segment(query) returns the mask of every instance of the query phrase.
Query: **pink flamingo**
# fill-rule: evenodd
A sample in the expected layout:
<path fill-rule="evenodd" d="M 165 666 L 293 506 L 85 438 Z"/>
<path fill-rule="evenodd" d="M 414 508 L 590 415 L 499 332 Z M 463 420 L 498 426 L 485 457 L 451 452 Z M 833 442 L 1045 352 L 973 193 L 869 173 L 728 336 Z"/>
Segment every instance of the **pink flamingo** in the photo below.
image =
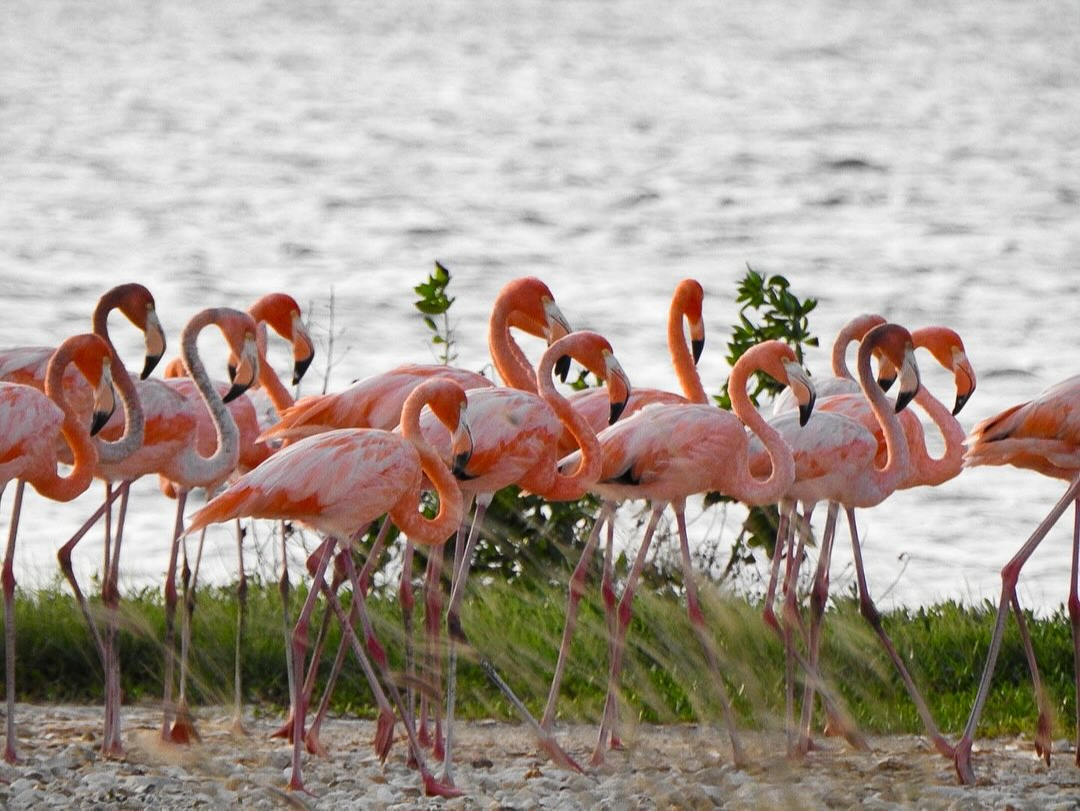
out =
<path fill-rule="evenodd" d="M 736 764 L 746 761 L 722 679 L 715 647 L 707 632 L 697 596 L 684 517 L 686 497 L 715 489 L 749 505 L 775 503 L 790 487 L 795 475 L 791 453 L 780 435 L 759 414 L 748 397 L 747 384 L 750 373 L 763 371 L 797 392 L 802 421 L 807 419 L 813 406 L 814 390 L 805 372 L 796 361 L 795 350 L 779 341 L 767 341 L 748 350 L 733 367 L 729 382 L 733 413 L 702 404 L 659 405 L 646 409 L 605 430 L 598 436 L 603 456 L 601 478 L 591 489 L 610 502 L 647 497 L 652 505 L 650 518 L 617 607 L 614 640 L 608 645 L 611 658 L 604 712 L 591 764 L 601 765 L 615 715 L 618 683 L 632 611 L 632 601 L 655 529 L 669 503 L 676 514 L 689 616 L 705 652 L 722 704 Z M 748 429 L 764 443 L 770 467 L 762 477 L 751 472 Z M 578 453 L 565 458 L 564 464 L 575 463 Z"/>
<path fill-rule="evenodd" d="M 90 615 L 89 607 L 71 573 L 70 550 L 104 514 L 105 520 L 105 535 L 102 589 L 102 602 L 108 612 L 115 608 L 116 584 L 109 577 L 113 535 L 111 505 L 122 490 L 113 491 L 111 482 L 102 473 L 102 465 L 109 465 L 125 458 L 139 448 L 143 441 L 145 422 L 139 392 L 143 381 L 133 381 L 111 341 L 108 326 L 108 316 L 117 309 L 143 333 L 146 349 L 141 378 L 147 378 L 160 359 L 165 349 L 165 337 L 156 313 L 155 302 L 149 290 L 139 283 L 128 283 L 111 288 L 97 302 L 92 316 L 93 332 L 107 342 L 111 352 L 111 374 L 123 408 L 123 416 L 117 413 L 95 438 L 97 464 L 93 475 L 105 479 L 105 501 L 61 551 L 60 563 L 92 632 L 106 678 L 106 709 L 102 751 L 108 757 L 122 752 L 118 731 L 112 729 L 119 705 L 119 683 L 111 684 L 109 680 L 112 639 L 102 640 Z M 22 382 L 43 390 L 47 363 L 52 353 L 52 349 L 32 347 L 9 351 L 0 356 L 0 378 L 10 382 Z M 64 379 L 64 386 L 74 407 L 85 422 L 91 418 L 92 396 L 84 379 L 70 369 Z M 120 545 L 127 497 L 125 491 L 117 524 L 116 545 Z M 71 462 L 67 446 L 61 442 L 60 459 Z M 21 481 L 17 498 L 21 498 Z"/>
<path fill-rule="evenodd" d="M 473 428 L 474 451 L 461 476 L 461 491 L 477 503 L 467 541 L 459 530 L 455 555 L 452 591 L 447 611 L 447 627 L 450 638 L 443 782 L 453 785 L 452 725 L 456 693 L 456 644 L 468 643 L 459 619 L 469 570 L 487 508 L 495 492 L 513 483 L 550 501 L 576 500 L 582 496 L 600 473 L 599 447 L 596 436 L 586 421 L 556 389 L 551 375 L 560 358 L 569 355 L 604 380 L 607 389 L 610 421 L 614 422 L 622 412 L 630 392 L 630 385 L 607 340 L 593 332 L 575 332 L 561 338 L 548 348 L 537 365 L 537 394 L 502 387 L 469 391 L 470 420 Z M 558 763 L 569 768 L 578 768 L 505 685 L 487 658 L 481 655 L 480 665 L 536 732 L 541 747 Z M 580 464 L 568 475 L 559 470 L 557 444 L 564 429 L 569 430 L 581 448 Z M 432 419 L 421 420 L 427 438 L 447 456 L 449 448 L 445 434 Z"/>
<path fill-rule="evenodd" d="M 327 566 L 338 543 L 345 547 L 374 520 L 384 514 L 415 542 L 440 546 L 463 518 L 462 499 L 456 480 L 424 438 L 419 425 L 421 408 L 426 404 L 452 434 L 455 464 L 460 467 L 471 453 L 471 441 L 465 416 L 466 396 L 460 386 L 448 379 L 428 378 L 406 398 L 401 415 L 402 435 L 374 429 L 341 429 L 308 437 L 288 446 L 236 481 L 191 518 L 189 533 L 213 523 L 244 517 L 298 520 L 325 534 L 326 538 L 318 548 L 315 578 L 293 632 L 293 755 L 289 789 L 304 790 L 301 769 L 301 753 L 307 704 L 300 690 L 311 614 L 320 590 L 331 599 L 331 607 L 340 612 L 340 605 L 331 591 L 323 588 Z M 411 754 L 418 764 L 427 795 L 456 796 L 461 792 L 436 780 L 427 767 L 411 720 L 392 681 L 386 682 L 401 713 L 409 737 Z M 425 519 L 418 511 L 423 475 L 433 483 L 439 497 L 439 513 L 432 519 Z M 341 612 L 338 617 L 362 665 L 370 672 L 371 666 L 348 618 Z M 354 589 L 354 603 L 363 613 L 363 594 L 350 554 L 343 557 Z M 381 736 L 392 735 L 392 724 L 379 730 Z"/>
<path fill-rule="evenodd" d="M 955 477 L 961 470 L 965 432 L 954 416 L 962 409 L 975 389 L 976 378 L 960 336 L 948 327 L 932 326 L 911 332 L 914 348 L 926 348 L 943 367 L 953 373 L 956 387 L 955 405 L 951 411 L 921 385 L 913 402 L 926 412 L 944 439 L 944 453 L 936 458 L 929 454 L 922 422 L 908 409 L 899 413 L 908 451 L 910 469 L 896 489 L 905 489 L 918 486 L 937 486 Z M 896 667 L 920 715 L 928 735 L 942 754 L 951 759 L 954 754 L 952 745 L 942 735 L 903 661 L 881 623 L 880 615 L 868 591 L 860 546 L 853 547 L 861 611 Z M 841 414 L 859 422 L 879 440 L 875 465 L 880 468 L 885 465 L 887 450 L 881 426 L 866 399 L 860 395 L 845 394 L 819 400 L 819 412 Z M 816 571 L 813 621 L 815 625 L 821 622 L 828 586 L 828 574 L 832 547 L 831 542 L 823 546 Z M 808 733 L 811 707 L 804 702 L 803 711 L 804 732 Z M 849 506 L 846 511 L 854 543 L 854 510 Z M 812 634 L 820 643 L 820 629 L 815 627 Z M 812 685 L 807 684 L 807 697 L 812 695 Z M 816 661 L 818 653 L 814 649 L 810 660 Z"/>
<path fill-rule="evenodd" d="M 452 379 L 467 390 L 492 387 L 490 379 L 473 372 L 440 365 L 407 364 L 359 382 L 341 393 L 303 398 L 293 408 L 284 410 L 281 423 L 263 436 L 293 438 L 338 427 L 393 429 L 398 423 L 404 398 L 422 381 L 436 375 Z M 546 284 L 532 276 L 509 281 L 496 296 L 489 322 L 489 349 L 496 371 L 507 386 L 523 391 L 536 392 L 537 379 L 524 353 L 514 339 L 510 329 L 518 329 L 552 343 L 571 331 Z M 406 540 L 399 593 L 406 626 L 406 668 L 409 674 L 407 702 L 411 713 L 413 705 L 412 614 L 415 603 L 411 577 L 414 546 Z M 429 641 L 436 638 L 441 611 L 441 599 L 438 584 L 441 573 L 442 546 L 429 548 L 425 619 Z M 323 753 L 318 731 L 329 708 L 329 699 L 347 650 L 342 642 L 319 707 L 306 738 L 309 751 Z M 387 540 L 390 522 L 384 522 L 360 574 L 360 584 L 366 589 Z M 427 728 L 427 693 L 422 698 L 418 737 L 425 746 L 433 743 Z M 442 754 L 441 716 L 435 715 L 434 741 L 436 758 Z M 312 669 L 304 682 L 305 702 L 310 702 L 316 675 Z M 293 715 L 292 709 L 283 727 L 275 735 L 292 735 Z M 565 378 L 568 359 L 560 358 L 556 363 L 557 372 Z M 321 655 L 323 636 L 320 632 L 314 659 Z M 373 636 L 368 635 L 373 655 L 379 656 Z M 329 587 L 335 588 L 341 580 L 336 579 Z"/>
<path fill-rule="evenodd" d="M 256 324 L 259 365 L 257 393 L 264 388 L 273 408 L 279 413 L 291 405 L 293 399 L 266 358 L 267 325 L 291 344 L 294 361 L 293 384 L 297 384 L 313 359 L 314 347 L 303 321 L 299 306 L 291 296 L 283 293 L 262 295 L 247 311 Z M 245 394 L 228 403 L 229 411 L 239 431 L 239 459 L 235 473 L 240 474 L 254 468 L 276 449 L 270 444 L 257 441 L 261 432 L 260 415 L 253 398 Z M 183 587 L 183 613 L 180 670 L 179 707 L 185 708 L 186 704 L 191 625 L 198 574 L 205 538 L 205 532 L 200 534 L 193 571 L 188 564 L 185 545 L 181 578 Z M 166 377 L 174 388 L 190 400 L 198 418 L 197 439 L 199 453 L 210 455 L 216 446 L 216 430 L 211 415 L 202 401 L 181 360 L 177 358 L 166 368 Z M 242 722 L 242 643 L 246 611 L 246 578 L 243 554 L 243 532 L 237 520 L 236 531 L 239 578 L 237 590 L 238 608 L 236 650 L 234 669 L 234 712 L 232 729 L 237 734 L 245 734 Z M 172 731 L 173 740 L 182 742 L 198 736 L 188 714 L 180 713 Z M 162 478 L 162 489 L 172 498 L 177 490 L 169 480 Z M 286 630 L 287 635 L 287 567 L 283 567 Z M 230 384 L 217 383 L 219 394 L 225 395 Z M 235 372 L 235 357 L 229 366 Z"/>
<path fill-rule="evenodd" d="M 55 351 L 47 367 L 44 395 L 34 387 L 0 382 L 0 494 L 12 479 L 30 483 L 42 496 L 65 503 L 82 494 L 90 485 L 97 451 L 90 437 L 104 426 L 116 405 L 110 371 L 111 359 L 109 346 L 99 336 L 79 335 L 66 340 Z M 16 492 L 2 572 L 5 627 L 6 739 L 4 758 L 8 763 L 16 762 L 15 711 L 15 626 L 14 603 L 15 582 L 13 562 L 23 491 L 20 486 Z M 84 421 L 68 401 L 63 381 L 65 370 L 71 365 L 84 376 L 93 394 L 90 420 Z M 57 444 L 59 437 L 68 445 L 74 465 L 67 476 L 59 475 Z"/>
<path fill-rule="evenodd" d="M 669 310 L 667 326 L 667 342 L 674 369 L 684 396 L 654 388 L 634 388 L 623 413 L 624 419 L 651 404 L 708 403 L 696 366 L 704 347 L 703 288 L 695 279 L 685 279 L 676 286 Z M 613 563 L 614 525 L 611 519 L 616 508 L 615 503 L 605 501 L 587 540 L 569 583 L 566 616 L 560 649 L 541 724 L 546 731 L 552 728 L 562 679 L 567 663 L 579 605 L 584 592 L 589 565 L 603 527 L 607 526 L 607 545 L 603 564 L 602 595 L 609 619 L 614 616 L 615 600 Z M 601 389 L 592 388 L 576 393 L 569 398 L 571 404 L 586 420 L 595 433 L 599 433 L 607 426 L 610 412 L 608 398 Z M 564 439 L 560 447 L 566 453 L 572 452 L 577 446 L 568 432 L 564 432 Z M 622 746 L 613 724 L 611 735 L 613 749 Z M 614 639 L 615 628 L 612 624 L 609 628 L 609 638 Z M 687 345 L 684 321 L 689 332 L 691 345 Z"/>
<path fill-rule="evenodd" d="M 1080 597 L 1077 580 L 1080 575 L 1080 420 L 1080 376 L 1073 376 L 1046 390 L 1033 400 L 1010 408 L 977 424 L 968 437 L 964 465 L 970 467 L 981 465 L 1011 465 L 1068 481 L 1066 492 L 1002 570 L 1002 591 L 986 662 L 976 698 L 955 753 L 956 772 L 961 783 L 974 783 L 975 777 L 971 764 L 971 751 L 975 732 L 989 691 L 1004 630 L 1007 610 L 1011 604 L 1017 616 L 1021 617 L 1016 599 L 1016 585 L 1023 566 L 1049 531 L 1072 504 L 1077 515 L 1074 527 L 1068 608 L 1072 627 L 1076 662 L 1077 695 L 1080 700 Z M 1045 746 L 1044 757 L 1050 761 L 1049 736 L 1040 735 L 1036 743 Z M 1078 703 L 1076 724 L 1078 744 L 1080 740 L 1080 707 Z M 1080 766 L 1080 749 L 1078 745 L 1075 762 Z M 1040 700 L 1040 726 L 1049 724 L 1043 720 Z"/>
<path fill-rule="evenodd" d="M 797 428 L 793 411 L 774 416 L 770 423 L 785 438 L 795 458 L 795 482 L 785 494 L 781 511 L 782 518 L 765 601 L 764 617 L 767 624 L 781 635 L 788 658 L 786 701 L 787 728 L 790 736 L 792 728 L 793 681 L 792 662 L 796 658 L 791 627 L 799 622 L 795 598 L 798 570 L 813 511 L 818 502 L 826 501 L 846 507 L 859 572 L 861 560 L 853 509 L 876 506 L 898 487 L 909 472 L 909 451 L 901 425 L 882 389 L 872 380 L 871 357 L 877 352 L 900 373 L 900 391 L 895 410 L 900 412 L 918 392 L 919 378 L 911 335 L 902 326 L 887 324 L 870 329 L 860 344 L 857 360 L 858 381 L 887 448 L 884 464 L 878 467 L 878 441 L 875 433 L 859 421 L 827 410 L 822 399 L 818 414 L 809 429 Z M 827 596 L 827 569 L 820 566 L 811 596 L 813 621 L 811 625 L 808 660 L 799 660 L 809 676 L 807 696 L 812 702 L 812 686 L 822 684 L 816 665 L 821 616 Z M 788 548 L 788 565 L 785 577 L 785 624 L 781 627 L 772 608 L 783 546 Z M 854 745 L 864 748 L 865 742 L 851 728 L 827 693 L 823 693 L 831 718 Z M 835 530 L 836 509 L 831 506 L 818 560 L 828 561 Z M 795 502 L 804 504 L 798 547 L 792 552 L 791 527 L 796 520 Z M 810 745 L 805 704 L 803 730 L 796 750 L 789 736 L 789 751 L 804 753 Z M 765 455 L 755 448 L 755 465 L 765 466 Z"/>

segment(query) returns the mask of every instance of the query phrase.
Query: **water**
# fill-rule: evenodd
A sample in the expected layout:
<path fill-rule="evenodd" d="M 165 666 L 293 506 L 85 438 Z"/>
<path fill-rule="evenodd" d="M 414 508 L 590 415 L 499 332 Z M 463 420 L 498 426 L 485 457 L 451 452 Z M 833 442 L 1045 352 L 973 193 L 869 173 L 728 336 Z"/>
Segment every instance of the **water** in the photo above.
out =
<path fill-rule="evenodd" d="M 87 327 L 94 300 L 115 282 L 138 279 L 153 289 L 175 350 L 183 321 L 208 303 L 246 306 L 264 291 L 287 290 L 307 306 L 323 351 L 304 390 L 333 389 L 403 361 L 431 359 L 410 292 L 438 257 L 452 269 L 459 365 L 486 365 L 485 319 L 497 289 L 515 275 L 534 274 L 546 279 L 571 323 L 607 333 L 636 385 L 674 386 L 662 338 L 668 296 L 678 279 L 693 275 L 706 285 L 709 345 L 700 369 L 711 391 L 726 378 L 723 343 L 737 311 L 732 292 L 746 265 L 788 276 L 798 294 L 820 299 L 811 324 L 825 345 L 852 313 L 875 310 L 911 326 L 945 323 L 960 331 L 979 376 L 979 389 L 961 417 L 969 425 L 1078 370 L 1080 274 L 1077 14 L 1064 0 L 1018 4 L 889 2 L 868 6 L 836 0 L 803 3 L 489 2 L 446 4 L 232 2 L 75 2 L 12 0 L 0 31 L 0 345 L 50 344 Z M 1064 488 L 1030 472 L 972 469 L 936 490 L 902 492 L 862 518 L 871 587 L 884 606 L 996 596 L 999 570 Z M 18 558 L 19 581 L 29 588 L 55 578 L 54 550 L 100 497 L 97 488 L 71 506 L 27 500 Z M 138 487 L 122 565 L 127 588 L 160 582 L 172 512 L 149 480 Z M 1063 521 L 1032 560 L 1020 585 L 1024 602 L 1045 610 L 1067 594 L 1068 526 Z M 206 574 L 224 580 L 235 566 L 227 534 L 207 550 Z M 137 365 L 139 336 L 117 323 L 120 352 Z M 709 512 L 692 523 L 696 537 L 734 527 Z M 100 547 L 88 539 L 77 563 L 84 576 L 95 570 Z M 946 377 L 922 359 L 928 386 L 951 397 Z M 850 584 L 849 556 L 841 539 L 835 577 Z M 812 373 L 827 373 L 825 350 L 808 357 Z M 325 369 L 333 295 L 334 366 Z"/>

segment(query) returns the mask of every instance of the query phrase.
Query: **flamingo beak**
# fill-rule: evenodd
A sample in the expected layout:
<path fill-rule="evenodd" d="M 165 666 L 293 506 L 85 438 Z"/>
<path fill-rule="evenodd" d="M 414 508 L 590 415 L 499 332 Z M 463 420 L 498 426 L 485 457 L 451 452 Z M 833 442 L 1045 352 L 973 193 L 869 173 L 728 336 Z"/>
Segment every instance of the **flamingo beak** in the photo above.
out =
<path fill-rule="evenodd" d="M 116 404 L 115 391 L 112 382 L 110 361 L 106 359 L 103 363 L 101 378 L 94 392 L 94 407 L 90 429 L 90 435 L 95 436 L 106 426 L 115 410 Z"/>
<path fill-rule="evenodd" d="M 957 416 L 976 389 L 976 380 L 974 370 L 969 362 L 962 352 L 954 352 L 956 393 L 955 405 L 952 411 L 953 416 Z"/>
<path fill-rule="evenodd" d="M 299 384 L 314 359 L 314 354 L 304 358 L 295 360 L 292 381 L 293 386 Z"/>
<path fill-rule="evenodd" d="M 627 376 L 613 354 L 607 353 L 605 359 L 607 370 L 605 377 L 605 384 L 608 390 L 610 406 L 609 425 L 614 424 L 624 412 L 627 406 L 631 391 L 631 386 Z"/>
<path fill-rule="evenodd" d="M 544 305 L 545 316 L 547 321 L 548 347 L 563 337 L 571 333 L 572 329 L 565 317 L 554 301 L 545 298 Z M 571 358 L 567 354 L 559 357 L 555 364 L 554 370 L 560 381 L 565 383 L 571 368 Z"/>
<path fill-rule="evenodd" d="M 705 341 L 705 335 L 703 319 L 690 320 L 689 328 L 693 361 L 696 365 L 699 361 L 704 349 Z"/>
<path fill-rule="evenodd" d="M 293 319 L 293 332 L 294 338 L 293 343 L 294 365 L 292 385 L 298 385 L 311 364 L 315 355 L 314 345 L 301 318 L 297 312 Z"/>
<path fill-rule="evenodd" d="M 900 412 L 914 399 L 918 392 L 921 384 L 920 376 L 913 349 L 909 346 L 905 351 L 899 374 L 900 383 L 895 408 L 896 413 Z"/>
<path fill-rule="evenodd" d="M 165 335 L 154 309 L 148 308 L 145 335 L 146 350 L 144 366 L 140 374 L 140 379 L 147 379 L 164 355 L 166 348 L 166 342 Z"/>
<path fill-rule="evenodd" d="M 805 426 L 809 420 L 816 402 L 816 390 L 806 370 L 800 364 L 787 360 L 784 364 L 787 380 L 787 384 L 798 404 L 800 416 L 799 420 L 800 426 Z"/>
<path fill-rule="evenodd" d="M 245 341 L 244 346 L 237 363 L 234 368 L 230 363 L 230 376 L 233 384 L 230 389 L 222 399 L 226 404 L 231 402 L 240 396 L 255 384 L 258 377 L 258 350 L 253 336 L 249 336 Z"/>
<path fill-rule="evenodd" d="M 457 429 L 453 432 L 452 443 L 452 473 L 457 480 L 466 480 L 472 477 L 467 473 L 466 469 L 472 455 L 474 446 L 470 427 L 466 419 L 464 410 L 462 410 Z"/>

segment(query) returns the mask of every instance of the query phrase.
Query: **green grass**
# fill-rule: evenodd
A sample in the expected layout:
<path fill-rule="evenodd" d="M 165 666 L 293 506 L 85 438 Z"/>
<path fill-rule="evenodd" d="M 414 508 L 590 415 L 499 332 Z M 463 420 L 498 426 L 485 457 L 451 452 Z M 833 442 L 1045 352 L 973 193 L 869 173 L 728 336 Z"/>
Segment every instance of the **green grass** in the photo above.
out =
<path fill-rule="evenodd" d="M 720 723 L 720 710 L 701 648 L 688 620 L 683 602 L 668 589 L 664 595 L 638 591 L 622 683 L 622 717 L 660 723 L 695 721 Z M 462 620 L 472 642 L 490 659 L 535 713 L 542 712 L 562 630 L 566 590 L 555 585 L 481 584 L 478 577 L 470 589 Z M 951 602 L 928 608 L 890 612 L 883 620 L 944 731 L 956 733 L 964 725 L 984 663 L 993 617 L 991 605 L 965 606 Z M 18 698 L 30 702 L 101 702 L 101 671 L 92 641 L 73 599 L 60 587 L 33 593 L 19 591 L 16 604 Z M 922 729 L 913 705 L 853 599 L 842 598 L 830 604 L 821 665 L 864 731 L 917 733 Z M 781 646 L 765 629 L 758 607 L 706 585 L 701 598 L 741 722 L 748 727 L 775 727 L 782 717 L 784 664 Z M 245 701 L 275 712 L 288 703 L 281 610 L 276 586 L 257 584 L 249 589 L 248 631 L 244 647 Z M 219 588 L 200 592 L 194 620 L 194 703 L 231 703 L 236 604 L 231 589 Z M 124 701 L 156 700 L 161 692 L 164 612 L 159 591 L 124 596 L 121 647 Z M 592 722 L 600 717 L 607 677 L 607 646 L 603 613 L 594 587 L 582 602 L 577 632 L 559 706 L 562 719 Z M 1010 620 L 979 735 L 1031 733 L 1037 712 L 1030 679 L 1014 622 Z M 1072 642 L 1067 614 L 1059 609 L 1051 618 L 1028 619 L 1044 680 L 1056 713 L 1054 736 L 1070 736 L 1074 711 Z M 489 683 L 470 652 L 461 654 L 458 711 L 464 717 L 514 718 L 513 709 Z M 396 670 L 402 669 L 403 633 L 399 607 L 391 595 L 377 595 L 369 601 L 376 628 Z M 335 694 L 335 710 L 371 716 L 369 690 L 353 658 Z M 331 624 L 331 651 L 341 637 L 335 623 Z M 418 600 L 415 627 L 422 628 L 422 600 Z M 324 678 L 333 656 L 330 652 L 322 658 Z M 304 593 L 293 594 L 294 614 Z"/>

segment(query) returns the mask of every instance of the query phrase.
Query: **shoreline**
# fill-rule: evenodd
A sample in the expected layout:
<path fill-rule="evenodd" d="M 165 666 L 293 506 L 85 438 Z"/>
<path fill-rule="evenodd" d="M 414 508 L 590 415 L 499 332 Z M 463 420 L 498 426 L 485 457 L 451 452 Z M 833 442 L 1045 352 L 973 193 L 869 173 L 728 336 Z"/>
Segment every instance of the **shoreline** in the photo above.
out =
<path fill-rule="evenodd" d="M 159 709 L 149 706 L 123 707 L 125 760 L 104 761 L 97 751 L 102 709 L 94 706 L 18 704 L 19 764 L 0 764 L 0 803 L 8 807 L 213 808 L 239 804 L 253 808 L 675 808 L 906 808 L 1076 808 L 1080 792 L 1080 770 L 1073 763 L 1071 742 L 1055 741 L 1052 767 L 1035 758 L 1030 739 L 977 740 L 973 759 L 979 782 L 973 787 L 958 786 L 951 765 L 917 735 L 870 736 L 870 752 L 858 752 L 833 739 L 819 739 L 819 748 L 800 763 L 784 758 L 782 732 L 744 731 L 743 738 L 752 766 L 738 770 L 732 765 L 730 743 L 721 728 L 702 725 L 628 726 L 624 731 L 625 750 L 610 753 L 604 766 L 574 773 L 556 768 L 539 752 L 528 728 L 517 724 L 489 721 L 462 723 L 455 728 L 455 775 L 466 796 L 450 800 L 422 797 L 417 771 L 406 767 L 406 745 L 401 725 L 386 764 L 380 764 L 372 749 L 374 722 L 344 718 L 327 719 L 323 738 L 329 757 L 304 756 L 304 776 L 310 796 L 285 792 L 292 747 L 268 735 L 281 721 L 276 717 L 247 715 L 248 738 L 234 738 L 229 731 L 229 712 L 219 707 L 196 710 L 202 741 L 189 747 L 163 746 L 157 739 Z M 569 753 L 584 765 L 590 756 L 596 729 L 589 724 L 560 725 L 556 736 Z"/>

